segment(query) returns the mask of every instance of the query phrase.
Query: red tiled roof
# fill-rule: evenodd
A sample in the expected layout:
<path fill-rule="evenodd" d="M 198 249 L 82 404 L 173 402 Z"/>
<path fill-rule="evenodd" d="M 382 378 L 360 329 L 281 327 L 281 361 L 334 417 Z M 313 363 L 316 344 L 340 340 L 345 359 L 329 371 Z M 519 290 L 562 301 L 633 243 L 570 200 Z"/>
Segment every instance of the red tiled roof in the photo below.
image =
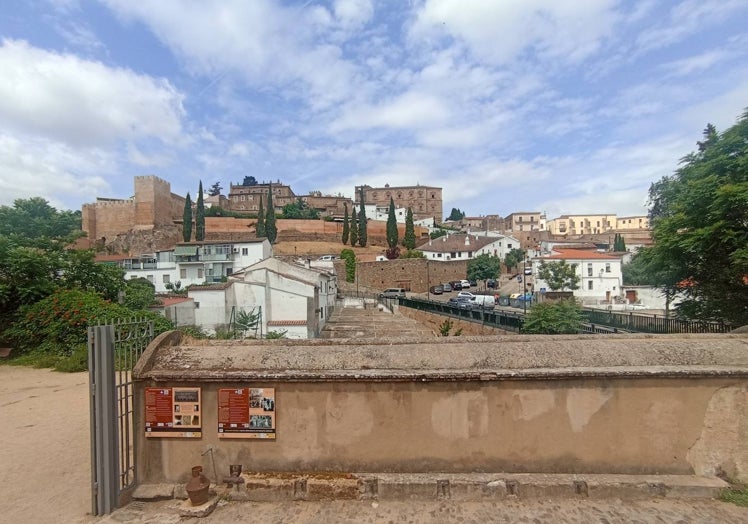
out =
<path fill-rule="evenodd" d="M 232 285 L 233 282 L 227 282 L 223 283 L 219 283 L 207 285 L 198 285 L 190 286 L 189 292 L 202 291 L 207 291 L 222 290 L 227 288 Z"/>
<path fill-rule="evenodd" d="M 160 297 L 159 300 L 160 303 L 159 306 L 164 307 L 169 306 L 180 303 L 194 300 L 192 298 L 180 296 L 181 297 Z"/>

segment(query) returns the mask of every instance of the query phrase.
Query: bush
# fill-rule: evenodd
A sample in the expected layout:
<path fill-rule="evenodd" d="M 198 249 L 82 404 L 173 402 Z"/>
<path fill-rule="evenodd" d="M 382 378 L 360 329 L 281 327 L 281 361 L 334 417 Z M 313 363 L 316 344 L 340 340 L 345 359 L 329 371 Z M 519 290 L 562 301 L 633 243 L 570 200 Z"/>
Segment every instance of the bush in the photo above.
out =
<path fill-rule="evenodd" d="M 581 309 L 574 299 L 570 299 L 557 302 L 546 302 L 534 305 L 527 313 L 522 330 L 523 333 L 532 334 L 575 334 L 579 333 L 580 328 L 585 319 L 581 312 Z"/>
<path fill-rule="evenodd" d="M 31 305 L 20 308 L 16 320 L 4 334 L 21 353 L 37 352 L 70 357 L 78 347 L 87 343 L 87 329 L 89 325 L 101 324 L 116 320 L 124 320 L 136 317 L 154 321 L 154 333 L 158 334 L 173 328 L 172 323 L 163 316 L 147 311 L 134 311 L 123 306 L 109 302 L 96 293 L 77 290 L 58 290 L 50 296 Z"/>
<path fill-rule="evenodd" d="M 340 256 L 345 262 L 346 272 L 346 282 L 351 283 L 355 281 L 356 265 L 356 257 L 354 251 L 350 249 L 342 249 Z"/>

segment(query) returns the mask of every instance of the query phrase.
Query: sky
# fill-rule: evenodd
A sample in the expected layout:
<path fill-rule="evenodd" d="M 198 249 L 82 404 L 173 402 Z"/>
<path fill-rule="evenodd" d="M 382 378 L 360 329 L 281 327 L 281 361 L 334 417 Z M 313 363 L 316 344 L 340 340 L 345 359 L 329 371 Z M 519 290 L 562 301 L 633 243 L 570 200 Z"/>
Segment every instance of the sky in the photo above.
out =
<path fill-rule="evenodd" d="M 608 213 L 626 216 L 646 214 L 649 184 L 675 172 L 680 159 L 694 150 L 707 122 L 724 132 L 748 107 L 748 2 L 744 0 L 381 0 L 158 0 L 3 0 L 0 12 L 0 205 L 12 205 L 15 199 L 41 196 L 59 209 L 77 209 L 98 197 L 130 198 L 135 175 L 156 175 L 170 182 L 173 193 L 195 197 L 200 180 L 206 188 L 219 181 L 224 190 L 252 175 L 259 181 L 282 181 L 300 195 L 314 190 L 353 197 L 354 185 L 424 185 L 442 187 L 445 217 L 454 206 L 471 216 L 529 211 L 545 212 L 549 220 L 563 214 Z"/>

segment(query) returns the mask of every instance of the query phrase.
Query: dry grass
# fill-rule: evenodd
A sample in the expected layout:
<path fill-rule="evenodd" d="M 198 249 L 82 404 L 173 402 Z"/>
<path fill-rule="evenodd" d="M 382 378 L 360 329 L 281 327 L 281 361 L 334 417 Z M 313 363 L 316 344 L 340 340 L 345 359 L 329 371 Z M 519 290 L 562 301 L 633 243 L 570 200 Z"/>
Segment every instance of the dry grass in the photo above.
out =
<path fill-rule="evenodd" d="M 273 251 L 275 255 L 317 255 L 315 256 L 330 254 L 339 256 L 341 250 L 346 248 L 353 249 L 357 256 L 364 255 L 374 255 L 383 254 L 385 249 L 383 246 L 375 246 L 357 247 L 353 248 L 344 245 L 339 242 L 311 241 L 292 241 L 288 242 L 279 242 L 273 245 Z"/>

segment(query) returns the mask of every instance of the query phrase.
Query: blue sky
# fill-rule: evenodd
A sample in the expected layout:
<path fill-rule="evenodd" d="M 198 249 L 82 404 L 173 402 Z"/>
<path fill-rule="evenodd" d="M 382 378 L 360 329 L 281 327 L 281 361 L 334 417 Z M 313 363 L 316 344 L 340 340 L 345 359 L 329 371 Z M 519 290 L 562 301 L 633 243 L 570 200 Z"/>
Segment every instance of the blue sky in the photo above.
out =
<path fill-rule="evenodd" d="M 444 214 L 456 206 L 471 216 L 542 210 L 551 218 L 571 213 L 645 214 L 648 185 L 677 169 L 679 159 L 692 151 L 708 121 L 724 131 L 748 106 L 748 3 L 744 0 L 621 1 L 529 0 L 310 0 L 306 1 L 240 0 L 144 1 L 122 0 L 4 0 L 0 16 L 0 204 L 9 205 L 15 199 L 41 195 L 58 208 L 75 209 L 100 197 L 128 198 L 133 192 L 133 176 L 154 174 L 171 182 L 174 193 L 195 195 L 200 179 L 206 188 L 218 180 L 226 190 L 246 176 L 287 183 L 300 195 L 312 190 L 352 196 L 354 185 L 430 185 L 444 187 Z"/>

